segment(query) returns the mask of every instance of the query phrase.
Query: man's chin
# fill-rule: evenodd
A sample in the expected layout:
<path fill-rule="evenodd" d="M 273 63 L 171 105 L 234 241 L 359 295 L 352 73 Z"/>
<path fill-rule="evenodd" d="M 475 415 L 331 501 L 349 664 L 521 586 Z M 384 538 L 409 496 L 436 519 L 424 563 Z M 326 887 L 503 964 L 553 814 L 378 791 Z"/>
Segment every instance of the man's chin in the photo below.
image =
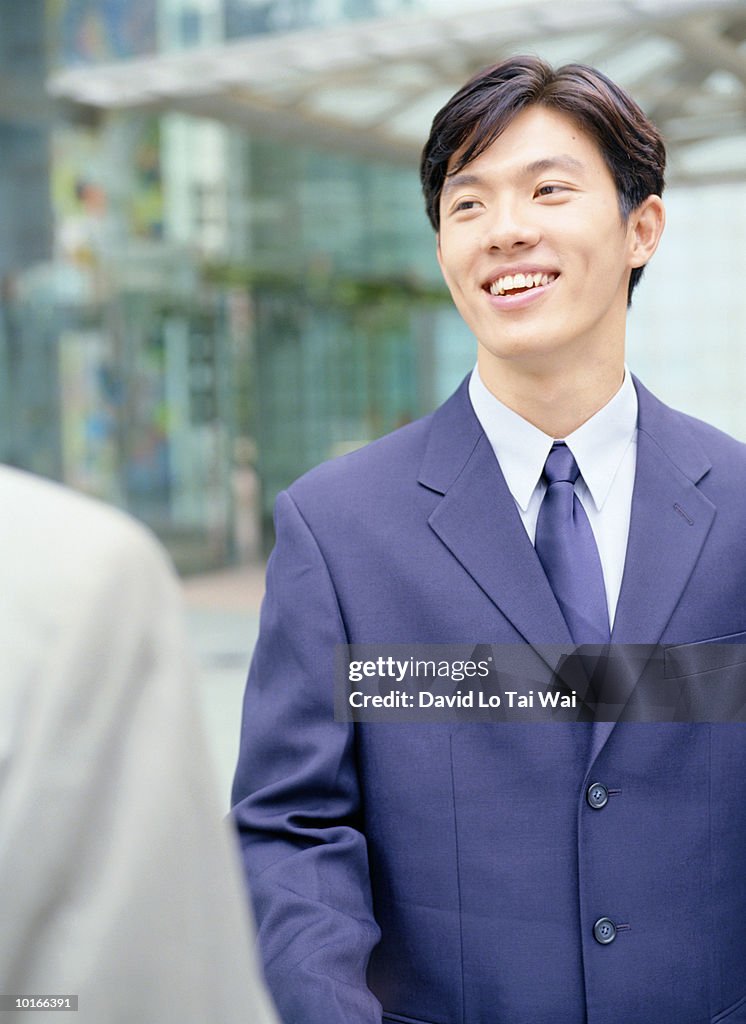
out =
<path fill-rule="evenodd" d="M 546 372 L 556 365 L 563 366 L 567 360 L 568 344 L 563 339 L 531 336 L 527 337 L 509 337 L 501 336 L 498 340 L 492 339 L 485 341 L 478 340 L 478 362 L 481 369 L 484 364 L 495 369 L 504 366 L 515 371 L 525 368 L 526 372 Z"/>

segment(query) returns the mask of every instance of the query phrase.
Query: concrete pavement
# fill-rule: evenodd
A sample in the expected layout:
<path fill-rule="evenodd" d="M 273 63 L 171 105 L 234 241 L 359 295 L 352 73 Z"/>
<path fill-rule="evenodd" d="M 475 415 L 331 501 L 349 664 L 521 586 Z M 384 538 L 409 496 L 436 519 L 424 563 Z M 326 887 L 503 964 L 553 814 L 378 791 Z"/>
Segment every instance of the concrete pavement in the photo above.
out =
<path fill-rule="evenodd" d="M 183 586 L 190 637 L 197 656 L 199 671 L 199 690 L 207 729 L 208 739 L 214 758 L 219 783 L 228 809 L 230 788 L 238 747 L 242 699 L 248 665 L 257 636 L 260 605 L 264 590 L 264 565 L 229 570 L 184 579 Z"/>

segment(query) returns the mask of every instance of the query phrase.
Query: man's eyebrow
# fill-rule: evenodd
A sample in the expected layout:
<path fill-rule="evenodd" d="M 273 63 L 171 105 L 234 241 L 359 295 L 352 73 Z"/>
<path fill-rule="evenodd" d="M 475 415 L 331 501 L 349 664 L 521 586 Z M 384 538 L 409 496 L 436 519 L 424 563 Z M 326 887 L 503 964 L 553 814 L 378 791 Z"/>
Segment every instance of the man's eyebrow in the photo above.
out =
<path fill-rule="evenodd" d="M 523 168 L 524 174 L 530 174 L 541 173 L 555 169 L 564 170 L 572 172 L 582 172 L 586 169 L 584 164 L 579 160 L 568 154 L 562 154 L 555 156 L 543 158 L 531 162 Z"/>
<path fill-rule="evenodd" d="M 457 173 L 451 176 L 447 176 L 442 189 L 442 194 L 446 195 L 459 188 L 477 185 L 478 186 L 484 183 L 483 179 L 479 175 L 468 173 Z"/>

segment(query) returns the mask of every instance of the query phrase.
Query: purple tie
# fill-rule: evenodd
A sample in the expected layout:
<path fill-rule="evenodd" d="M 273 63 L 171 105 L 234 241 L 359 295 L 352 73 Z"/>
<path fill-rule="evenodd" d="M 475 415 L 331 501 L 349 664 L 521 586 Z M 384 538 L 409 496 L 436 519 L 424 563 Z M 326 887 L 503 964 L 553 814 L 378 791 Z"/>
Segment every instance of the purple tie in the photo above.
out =
<path fill-rule="evenodd" d="M 544 466 L 544 478 L 548 486 L 539 511 L 536 530 L 535 548 L 575 643 L 580 644 L 603 644 L 609 642 L 610 634 L 605 589 L 601 564 L 593 533 L 586 513 L 574 490 L 579 471 L 576 461 L 564 441 L 553 444 Z"/>

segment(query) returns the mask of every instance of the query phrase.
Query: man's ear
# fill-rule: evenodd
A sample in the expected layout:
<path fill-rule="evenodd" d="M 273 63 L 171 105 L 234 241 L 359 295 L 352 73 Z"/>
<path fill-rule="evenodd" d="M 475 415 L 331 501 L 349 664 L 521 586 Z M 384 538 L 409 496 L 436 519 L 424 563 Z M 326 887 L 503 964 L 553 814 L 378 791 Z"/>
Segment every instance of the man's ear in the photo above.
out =
<path fill-rule="evenodd" d="M 629 222 L 631 247 L 630 254 L 630 266 L 634 268 L 644 266 L 651 258 L 657 249 L 665 224 L 665 209 L 662 199 L 656 195 L 649 195 L 630 215 Z"/>

